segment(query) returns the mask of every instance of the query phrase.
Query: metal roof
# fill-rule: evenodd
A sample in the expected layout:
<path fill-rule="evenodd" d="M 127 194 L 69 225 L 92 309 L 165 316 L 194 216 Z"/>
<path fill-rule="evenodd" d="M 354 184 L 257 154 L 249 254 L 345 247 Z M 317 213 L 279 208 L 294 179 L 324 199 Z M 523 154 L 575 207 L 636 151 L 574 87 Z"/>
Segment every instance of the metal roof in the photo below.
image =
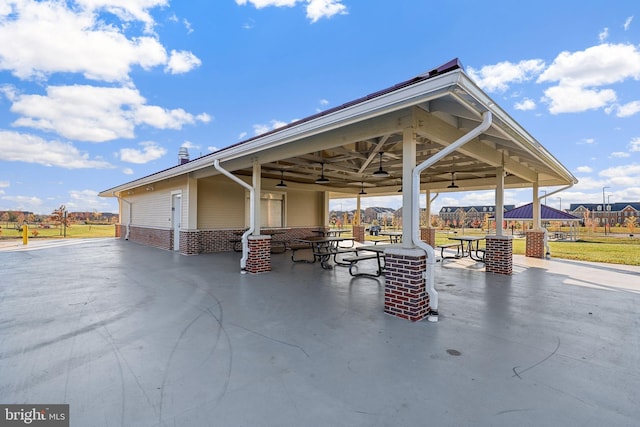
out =
<path fill-rule="evenodd" d="M 575 216 L 548 206 L 541 203 L 541 213 L 540 220 L 557 221 L 579 221 L 582 219 Z M 508 211 L 504 213 L 503 217 L 506 221 L 508 219 L 515 220 L 533 220 L 533 204 L 530 203 Z"/>

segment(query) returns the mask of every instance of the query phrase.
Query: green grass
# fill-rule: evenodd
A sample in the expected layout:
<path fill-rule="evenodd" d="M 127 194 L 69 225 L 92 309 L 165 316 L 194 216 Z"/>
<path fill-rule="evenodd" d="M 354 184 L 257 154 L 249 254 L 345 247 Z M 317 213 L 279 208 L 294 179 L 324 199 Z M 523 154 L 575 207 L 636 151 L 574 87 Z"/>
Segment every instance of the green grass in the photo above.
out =
<path fill-rule="evenodd" d="M 605 236 L 587 232 L 580 232 L 578 241 L 549 241 L 551 257 L 576 260 L 640 266 L 640 239 L 637 232 L 635 237 L 630 238 L 627 233 L 623 233 Z M 115 237 L 115 225 L 80 225 L 76 224 L 66 228 L 66 238 L 82 238 Z M 29 230 L 29 239 L 56 238 L 62 238 L 65 231 L 58 228 L 45 229 L 32 226 Z M 1 229 L 0 239 L 13 239 L 22 238 L 22 233 L 15 229 L 15 224 L 0 223 Z M 513 253 L 525 255 L 525 238 L 513 238 Z M 453 230 L 436 232 L 436 244 L 452 243 L 447 237 L 454 235 Z M 458 234 L 485 236 L 485 232 L 475 229 L 466 229 L 463 231 L 458 229 Z M 32 231 L 38 231 L 38 236 L 33 238 Z"/>
<path fill-rule="evenodd" d="M 596 236 L 580 232 L 578 241 L 550 241 L 549 246 L 552 258 L 558 258 L 585 261 L 640 266 L 640 237 L 631 238 L 626 234 L 618 234 L 606 236 Z M 513 254 L 525 255 L 526 240 L 522 238 L 513 238 Z M 436 244 L 452 243 L 447 237 L 453 235 L 453 231 L 436 233 Z M 464 235 L 484 235 L 487 233 L 477 230 L 465 229 Z M 463 234 L 460 229 L 459 234 Z"/>
<path fill-rule="evenodd" d="M 75 224 L 66 228 L 66 238 L 86 238 L 109 237 L 115 237 L 115 225 L 93 225 Z M 34 225 L 29 227 L 28 232 L 29 239 L 54 238 L 61 238 L 65 237 L 65 229 L 56 228 L 39 228 Z M 22 232 L 17 230 L 13 224 L 0 223 L 1 229 L 0 239 L 22 238 Z M 34 231 L 38 233 L 36 237 L 32 236 Z"/>

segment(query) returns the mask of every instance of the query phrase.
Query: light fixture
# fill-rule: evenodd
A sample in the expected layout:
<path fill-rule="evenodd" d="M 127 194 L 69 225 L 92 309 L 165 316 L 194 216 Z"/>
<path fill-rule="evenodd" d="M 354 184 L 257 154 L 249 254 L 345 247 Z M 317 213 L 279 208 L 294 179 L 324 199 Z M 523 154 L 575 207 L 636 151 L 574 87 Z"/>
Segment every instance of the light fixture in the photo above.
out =
<path fill-rule="evenodd" d="M 451 178 L 451 184 L 446 188 L 459 188 L 458 185 L 455 184 L 455 172 L 451 172 L 452 177 Z"/>
<path fill-rule="evenodd" d="M 379 152 L 380 159 L 379 160 L 379 169 L 373 173 L 373 176 L 376 177 L 388 177 L 389 175 L 389 173 L 383 170 L 382 165 L 382 160 L 383 152 Z"/>
<path fill-rule="evenodd" d="M 329 179 L 324 176 L 324 163 L 325 162 L 321 163 L 322 167 L 321 177 L 315 180 L 315 183 L 318 184 L 326 184 L 330 182 Z"/>
<path fill-rule="evenodd" d="M 367 194 L 364 189 L 364 183 L 362 180 L 361 191 L 360 190 L 359 195 L 365 195 Z"/>
<path fill-rule="evenodd" d="M 283 175 L 284 171 L 282 169 L 281 172 L 281 179 L 280 183 L 276 184 L 275 188 L 286 188 L 287 186 L 283 181 Z"/>

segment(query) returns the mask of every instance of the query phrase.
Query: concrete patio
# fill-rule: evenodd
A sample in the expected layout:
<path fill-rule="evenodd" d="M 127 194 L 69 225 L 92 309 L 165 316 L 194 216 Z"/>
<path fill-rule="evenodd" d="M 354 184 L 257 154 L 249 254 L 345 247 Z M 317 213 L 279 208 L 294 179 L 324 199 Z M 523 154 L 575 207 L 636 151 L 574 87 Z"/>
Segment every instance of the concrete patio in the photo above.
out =
<path fill-rule="evenodd" d="M 506 276 L 485 273 L 474 264 L 447 262 L 437 264 L 436 285 L 440 295 L 440 322 L 410 322 L 383 314 L 384 279 L 351 278 L 346 267 L 323 271 L 318 264 L 292 264 L 288 253 L 273 255 L 273 272 L 257 275 L 239 274 L 239 254 L 234 252 L 188 257 L 116 239 L 48 243 L 0 246 L 0 403 L 70 403 L 71 426 L 554 426 L 638 426 L 640 408 L 640 267 L 514 257 L 514 275 Z"/>

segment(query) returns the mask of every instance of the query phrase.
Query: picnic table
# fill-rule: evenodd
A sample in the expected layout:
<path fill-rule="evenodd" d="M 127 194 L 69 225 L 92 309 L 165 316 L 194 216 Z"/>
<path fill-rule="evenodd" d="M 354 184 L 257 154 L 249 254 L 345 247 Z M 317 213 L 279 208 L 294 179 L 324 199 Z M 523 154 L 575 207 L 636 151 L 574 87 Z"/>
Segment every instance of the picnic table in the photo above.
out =
<path fill-rule="evenodd" d="M 315 263 L 318 259 L 323 269 L 332 269 L 333 267 L 329 262 L 332 256 L 335 264 L 342 264 L 338 259 L 336 255 L 355 252 L 356 248 L 344 248 L 339 246 L 339 243 L 346 241 L 353 241 L 353 238 L 333 236 L 311 236 L 307 237 L 294 239 L 298 245 L 291 245 L 292 254 L 291 258 L 293 262 Z M 296 258 L 296 252 L 303 249 L 311 249 L 314 259 Z"/>
<path fill-rule="evenodd" d="M 485 250 L 479 246 L 480 242 L 486 239 L 486 237 L 480 236 L 456 236 L 454 237 L 449 237 L 449 240 L 457 241 L 457 243 L 438 245 L 437 247 L 441 249 L 441 257 L 444 259 L 456 259 L 468 257 L 475 261 L 481 262 L 485 262 Z M 452 256 L 444 256 L 444 249 L 456 248 L 456 254 Z"/>
<path fill-rule="evenodd" d="M 394 245 L 388 244 L 383 244 L 379 245 L 375 244 L 373 245 L 364 245 L 356 248 L 356 254 L 343 257 L 342 261 L 348 263 L 349 267 L 349 272 L 351 276 L 356 277 L 366 276 L 369 277 L 378 277 L 384 273 L 385 262 L 385 258 L 384 254 L 385 250 Z M 360 271 L 354 272 L 354 268 L 360 261 L 369 260 L 372 259 L 377 259 L 377 269 L 375 273 Z M 361 252 L 371 252 L 367 254 L 361 254 Z"/>
<path fill-rule="evenodd" d="M 381 236 L 388 236 L 390 241 L 390 243 L 400 243 L 402 240 L 402 232 L 400 231 L 391 231 L 383 230 L 385 231 L 380 231 L 378 234 Z"/>

